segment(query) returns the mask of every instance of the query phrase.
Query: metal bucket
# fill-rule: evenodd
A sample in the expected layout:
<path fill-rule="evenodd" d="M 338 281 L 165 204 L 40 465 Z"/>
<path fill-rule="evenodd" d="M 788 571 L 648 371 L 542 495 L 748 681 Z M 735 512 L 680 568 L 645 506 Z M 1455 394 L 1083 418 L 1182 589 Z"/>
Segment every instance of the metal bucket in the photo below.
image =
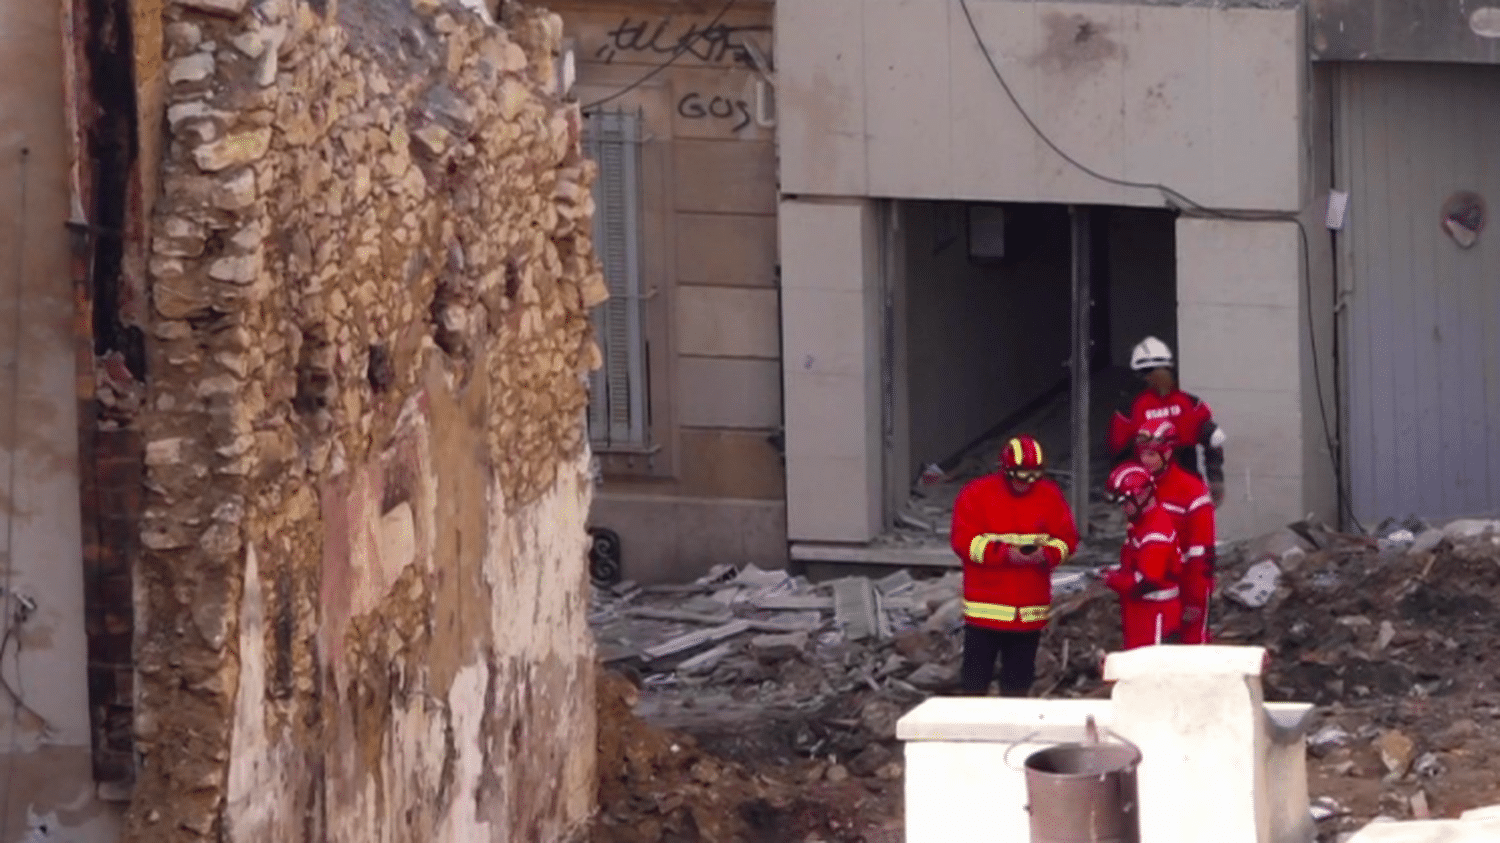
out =
<path fill-rule="evenodd" d="M 1027 787 L 1031 843 L 1139 843 L 1139 833 L 1136 769 L 1141 759 L 1140 751 L 1131 744 L 1099 743 L 1090 721 L 1088 742 L 1080 744 L 1064 744 L 1035 752 L 1026 759 L 1024 766 Z"/>

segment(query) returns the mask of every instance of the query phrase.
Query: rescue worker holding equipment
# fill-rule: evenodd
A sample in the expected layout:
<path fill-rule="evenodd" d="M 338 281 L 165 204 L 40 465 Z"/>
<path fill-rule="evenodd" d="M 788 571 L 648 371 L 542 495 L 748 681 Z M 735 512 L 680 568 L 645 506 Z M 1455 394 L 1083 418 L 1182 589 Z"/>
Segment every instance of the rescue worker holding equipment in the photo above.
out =
<path fill-rule="evenodd" d="M 1106 447 L 1117 462 L 1128 459 L 1136 430 L 1153 421 L 1170 420 L 1177 426 L 1179 437 L 1176 456 L 1178 464 L 1191 474 L 1200 475 L 1206 479 L 1215 507 L 1222 505 L 1224 495 L 1223 448 L 1226 436 L 1213 417 L 1211 408 L 1199 398 L 1178 388 L 1171 349 L 1159 339 L 1148 336 L 1135 346 L 1131 355 L 1131 368 L 1146 381 L 1147 388 L 1138 394 L 1128 406 L 1117 409 L 1112 417 L 1107 435 Z M 1201 471 L 1196 448 L 1201 445 L 1205 452 Z"/>
<path fill-rule="evenodd" d="M 1150 474 L 1143 466 L 1131 462 L 1116 467 L 1107 481 L 1107 497 L 1120 505 L 1128 520 L 1126 539 L 1122 548 L 1120 565 L 1104 571 L 1104 583 L 1120 596 L 1124 650 L 1165 643 L 1179 643 L 1182 611 L 1179 581 L 1182 566 L 1180 549 L 1171 516 L 1155 498 L 1156 490 Z"/>
<path fill-rule="evenodd" d="M 1035 659 L 1042 629 L 1046 626 L 1051 604 L 1051 572 L 1077 549 L 1078 535 L 1074 517 L 1059 486 L 1045 475 L 1045 460 L 1039 443 L 1029 435 L 1011 438 L 1000 452 L 1000 471 L 973 480 L 964 487 L 955 502 L 950 537 L 952 549 L 963 561 L 963 605 L 965 625 L 961 685 L 965 695 L 986 695 L 994 678 L 997 655 L 1000 661 L 999 681 L 1001 696 L 1026 697 L 1035 678 Z"/>
<path fill-rule="evenodd" d="M 1152 476 L 1159 505 L 1172 516 L 1183 558 L 1182 591 L 1182 644 L 1211 644 L 1208 628 L 1208 607 L 1213 590 L 1216 555 L 1215 510 L 1208 487 L 1201 478 L 1186 471 L 1174 462 L 1173 455 L 1178 439 L 1176 426 L 1168 420 L 1147 423 L 1136 435 L 1137 460 Z"/>

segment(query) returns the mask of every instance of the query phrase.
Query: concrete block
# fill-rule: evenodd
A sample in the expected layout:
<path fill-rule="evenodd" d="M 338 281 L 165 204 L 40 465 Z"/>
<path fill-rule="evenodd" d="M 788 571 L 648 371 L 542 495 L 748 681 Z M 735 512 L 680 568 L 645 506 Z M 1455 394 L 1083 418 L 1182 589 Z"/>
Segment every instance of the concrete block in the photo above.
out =
<path fill-rule="evenodd" d="M 1300 394 L 1283 391 L 1275 392 L 1221 388 L 1194 390 L 1191 383 L 1188 388 L 1208 403 L 1226 436 L 1224 445 L 1226 469 L 1242 470 L 1248 467 L 1254 474 L 1299 475 L 1303 468 L 1302 430 L 1303 408 Z M 1315 417 L 1319 413 L 1315 405 L 1309 409 Z"/>
<path fill-rule="evenodd" d="M 785 479 L 781 455 L 769 438 L 770 429 L 682 428 L 677 436 L 678 481 L 673 493 L 688 497 L 782 501 L 785 493 Z M 779 395 L 774 407 L 779 411 Z"/>
<path fill-rule="evenodd" d="M 673 143 L 675 208 L 681 211 L 720 213 L 766 214 L 775 213 L 777 201 L 777 164 L 770 142 L 748 142 L 728 143 L 710 140 L 677 139 Z"/>
<path fill-rule="evenodd" d="M 862 460 L 866 457 L 865 434 L 865 384 L 862 376 L 850 374 L 820 374 L 791 371 L 784 374 L 786 434 L 786 449 L 789 465 L 805 456 L 857 458 Z"/>
<path fill-rule="evenodd" d="M 724 357 L 757 357 L 774 359 L 780 356 L 780 317 L 776 292 L 769 289 L 682 285 L 677 288 L 677 349 L 679 354 Z"/>
<path fill-rule="evenodd" d="M 780 203 L 778 217 L 783 289 L 819 289 L 861 293 L 874 281 L 865 279 L 865 251 L 876 247 L 867 241 L 868 226 L 867 219 L 873 211 L 867 200 L 819 201 L 785 200 Z"/>
<path fill-rule="evenodd" d="M 1121 38 L 1126 5 L 1115 3 L 1036 3 L 1037 26 L 1029 64 L 1035 77 L 1036 102 L 1028 109 L 1047 134 L 1075 159 L 1104 174 L 1120 178 L 1125 171 L 1125 124 L 1122 97 L 1126 64 L 1134 60 Z M 1085 173 L 1036 140 L 1038 160 L 1037 179 L 1039 195 L 1060 202 L 1111 202 L 1127 192 Z M 1157 191 L 1139 191 L 1150 203 L 1161 203 Z"/>
<path fill-rule="evenodd" d="M 1197 304 L 1250 305 L 1294 308 L 1299 306 L 1303 268 L 1297 226 L 1289 222 L 1248 222 L 1187 218 L 1177 219 L 1176 231 L 1178 279 L 1177 292 L 1179 302 Z"/>
<path fill-rule="evenodd" d="M 1212 58 L 1208 36 L 1209 18 L 1214 12 L 1209 7 L 1133 5 L 1122 6 L 1120 42 L 1128 58 L 1123 64 L 1122 150 L 1124 179 L 1167 184 L 1190 196 L 1207 196 L 1212 188 L 1212 128 L 1209 122 L 1210 74 L 1183 71 L 1187 68 L 1210 67 Z M 1163 41 L 1174 45 L 1170 50 L 1158 47 Z"/>
<path fill-rule="evenodd" d="M 868 193 L 879 196 L 944 197 L 951 195 L 951 165 L 956 161 L 965 166 L 970 162 L 949 155 L 951 132 L 949 62 L 941 59 L 948 53 L 949 15 L 962 13 L 948 0 L 867 0 L 864 4 L 864 52 L 869 59 L 864 64 Z M 890 58 L 928 56 L 935 60 L 915 61 Z M 927 25 L 913 27 L 913 18 Z"/>
<path fill-rule="evenodd" d="M 1271 10 L 1240 8 L 1216 9 L 1210 17 L 1209 38 L 1214 69 L 1226 71 L 1209 73 L 1215 189 L 1210 198 L 1197 200 L 1221 207 L 1258 208 L 1295 212 L 1301 206 L 1302 112 L 1306 93 L 1301 82 L 1306 57 L 1302 49 L 1302 10 L 1298 8 Z"/>
<path fill-rule="evenodd" d="M 781 378 L 776 361 L 737 358 L 681 357 L 677 363 L 678 384 L 677 405 L 678 421 L 684 426 L 735 428 L 773 429 L 781 425 Z"/>
<path fill-rule="evenodd" d="M 865 340 L 864 307 L 866 296 L 861 292 L 830 291 L 825 289 L 786 288 L 782 297 L 784 331 L 787 338 L 783 345 L 782 365 L 785 371 L 827 375 L 862 376 L 876 361 L 870 358 Z"/>
<path fill-rule="evenodd" d="M 1229 305 L 1181 302 L 1178 309 L 1178 353 L 1182 382 L 1193 390 L 1209 391 L 1215 388 L 1242 389 L 1301 394 L 1299 359 L 1302 318 L 1297 308 L 1254 305 Z M 1252 351 L 1253 357 L 1247 359 L 1247 349 Z M 1192 280 L 1181 276 L 1180 283 Z"/>
<path fill-rule="evenodd" d="M 775 5 L 775 52 L 778 69 L 778 125 L 776 131 L 783 191 L 796 194 L 861 195 L 867 193 L 863 16 L 863 0 L 786 0 Z"/>
<path fill-rule="evenodd" d="M 776 283 L 777 243 L 776 220 L 774 216 L 764 215 L 678 213 L 676 217 L 676 267 L 679 283 L 686 284 L 774 287 Z"/>
<path fill-rule="evenodd" d="M 1029 755 L 1058 743 L 1083 741 L 1085 719 L 1092 714 L 1099 726 L 1110 727 L 1110 702 L 1102 700 L 1051 700 L 984 697 L 935 697 L 924 702 L 896 722 L 897 737 L 904 742 L 906 843 L 951 843 L 956 840 L 1028 840 L 1029 818 L 1024 806 L 1028 803 L 1023 765 Z"/>
<path fill-rule="evenodd" d="M 1037 201 L 1038 139 L 1001 90 L 960 8 L 954 7 L 948 17 L 951 100 L 951 150 L 955 166 L 952 176 L 953 198 L 983 200 Z M 986 46 L 1021 103 L 1030 110 L 1037 104 L 1037 77 L 1025 58 L 1033 53 L 1037 20 L 1032 3 L 972 2 L 968 6 Z"/>
<path fill-rule="evenodd" d="M 789 456 L 787 467 L 787 510 L 788 538 L 794 540 L 865 543 L 877 536 L 881 528 L 879 513 L 880 491 L 878 466 L 872 466 L 864 456 L 827 456 L 801 453 L 794 458 Z"/>
<path fill-rule="evenodd" d="M 1264 648 L 1217 646 L 1159 646 L 1108 654 L 1104 669 L 1105 679 L 1114 681 L 1112 717 L 1118 731 L 1142 747 L 1144 758 L 1140 768 L 1141 839 L 1161 843 L 1191 843 L 1202 839 L 1202 829 L 1215 828 L 1215 839 L 1227 843 L 1263 843 L 1311 839 L 1305 772 L 1298 773 L 1305 750 L 1302 730 L 1312 705 L 1292 704 L 1269 712 L 1261 694 L 1260 677 L 1266 656 Z M 1191 781 L 1192 797 L 1184 799 L 1183 787 Z"/>
<path fill-rule="evenodd" d="M 1491 843 L 1500 838 L 1500 820 L 1467 821 L 1463 820 L 1427 820 L 1418 821 L 1371 823 L 1348 839 L 1347 843 Z"/>
<path fill-rule="evenodd" d="M 1302 477 L 1264 473 L 1253 466 L 1228 465 L 1225 474 L 1225 501 L 1216 513 L 1217 536 L 1220 541 L 1230 541 L 1258 536 L 1301 519 L 1306 513 Z M 1226 464 L 1232 457 L 1226 456 Z"/>
<path fill-rule="evenodd" d="M 897 722 L 897 737 L 905 742 L 907 843 L 934 843 L 958 839 L 1024 841 L 1029 839 L 1028 794 L 1022 765 L 1032 752 L 1058 744 L 1084 741 L 1084 719 L 1094 716 L 1105 742 L 1127 739 L 1142 751 L 1138 793 L 1144 841 L 1199 841 L 1204 828 L 1215 829 L 1215 840 L 1248 840 L 1257 843 L 1304 843 L 1313 836 L 1306 789 L 1304 730 L 1313 706 L 1297 703 L 1260 704 L 1258 686 L 1262 648 L 1158 647 L 1110 655 L 1118 683 L 1112 701 L 956 697 L 928 699 Z M 1191 736 L 1173 731 L 1179 722 L 1191 730 Z"/>

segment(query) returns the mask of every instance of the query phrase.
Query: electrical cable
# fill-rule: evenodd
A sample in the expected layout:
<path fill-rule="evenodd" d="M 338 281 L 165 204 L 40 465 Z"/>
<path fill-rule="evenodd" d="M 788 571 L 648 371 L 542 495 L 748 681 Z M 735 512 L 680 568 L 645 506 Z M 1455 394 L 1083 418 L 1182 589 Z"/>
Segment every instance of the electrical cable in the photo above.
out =
<path fill-rule="evenodd" d="M 623 88 L 614 93 L 582 106 L 581 111 L 586 114 L 593 109 L 616 99 L 630 92 L 673 65 L 678 59 L 689 51 L 696 41 L 707 36 L 719 23 L 728 11 L 736 4 L 737 0 L 727 0 L 706 26 L 691 37 L 679 42 L 669 58 Z"/>
<path fill-rule="evenodd" d="M 1100 172 L 1083 163 L 1061 148 L 1038 124 L 1019 100 L 1002 73 L 976 25 L 967 0 L 958 0 L 966 22 L 987 64 L 1006 96 L 1029 128 L 1049 149 L 1073 167 L 1098 181 L 1118 186 L 1157 191 L 1172 205 L 1200 216 L 1231 221 L 1264 222 L 1272 221 L 1291 222 L 1297 226 L 1302 264 L 1304 290 L 1308 300 L 1306 308 L 1313 373 L 1324 437 L 1339 494 L 1351 524 L 1363 533 L 1363 527 L 1353 513 L 1351 499 L 1335 444 L 1323 392 L 1312 306 L 1310 239 L 1300 213 L 1236 211 L 1214 208 L 1196 201 L 1165 184 L 1117 178 Z"/>

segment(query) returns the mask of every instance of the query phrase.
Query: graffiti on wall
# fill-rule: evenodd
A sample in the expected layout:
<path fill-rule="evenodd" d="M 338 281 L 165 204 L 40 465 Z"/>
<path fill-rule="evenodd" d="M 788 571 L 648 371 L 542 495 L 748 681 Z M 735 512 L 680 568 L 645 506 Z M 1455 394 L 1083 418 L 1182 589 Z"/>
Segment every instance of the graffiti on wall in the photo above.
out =
<path fill-rule="evenodd" d="M 734 99 L 721 95 L 708 95 L 701 92 L 693 91 L 682 96 L 677 103 L 677 113 L 685 119 L 725 121 L 732 123 L 729 131 L 738 132 L 751 124 L 753 120 L 750 104 L 742 99 Z"/>
<path fill-rule="evenodd" d="M 684 27 L 670 16 L 653 21 L 627 16 L 605 34 L 605 41 L 594 53 L 595 58 L 609 64 L 620 54 L 648 54 L 654 56 L 669 57 L 680 54 L 710 64 L 737 64 L 754 68 L 753 51 L 762 45 L 747 46 L 747 35 L 754 33 L 771 33 L 770 25 L 732 25 L 720 23 L 703 24 L 691 23 Z"/>

